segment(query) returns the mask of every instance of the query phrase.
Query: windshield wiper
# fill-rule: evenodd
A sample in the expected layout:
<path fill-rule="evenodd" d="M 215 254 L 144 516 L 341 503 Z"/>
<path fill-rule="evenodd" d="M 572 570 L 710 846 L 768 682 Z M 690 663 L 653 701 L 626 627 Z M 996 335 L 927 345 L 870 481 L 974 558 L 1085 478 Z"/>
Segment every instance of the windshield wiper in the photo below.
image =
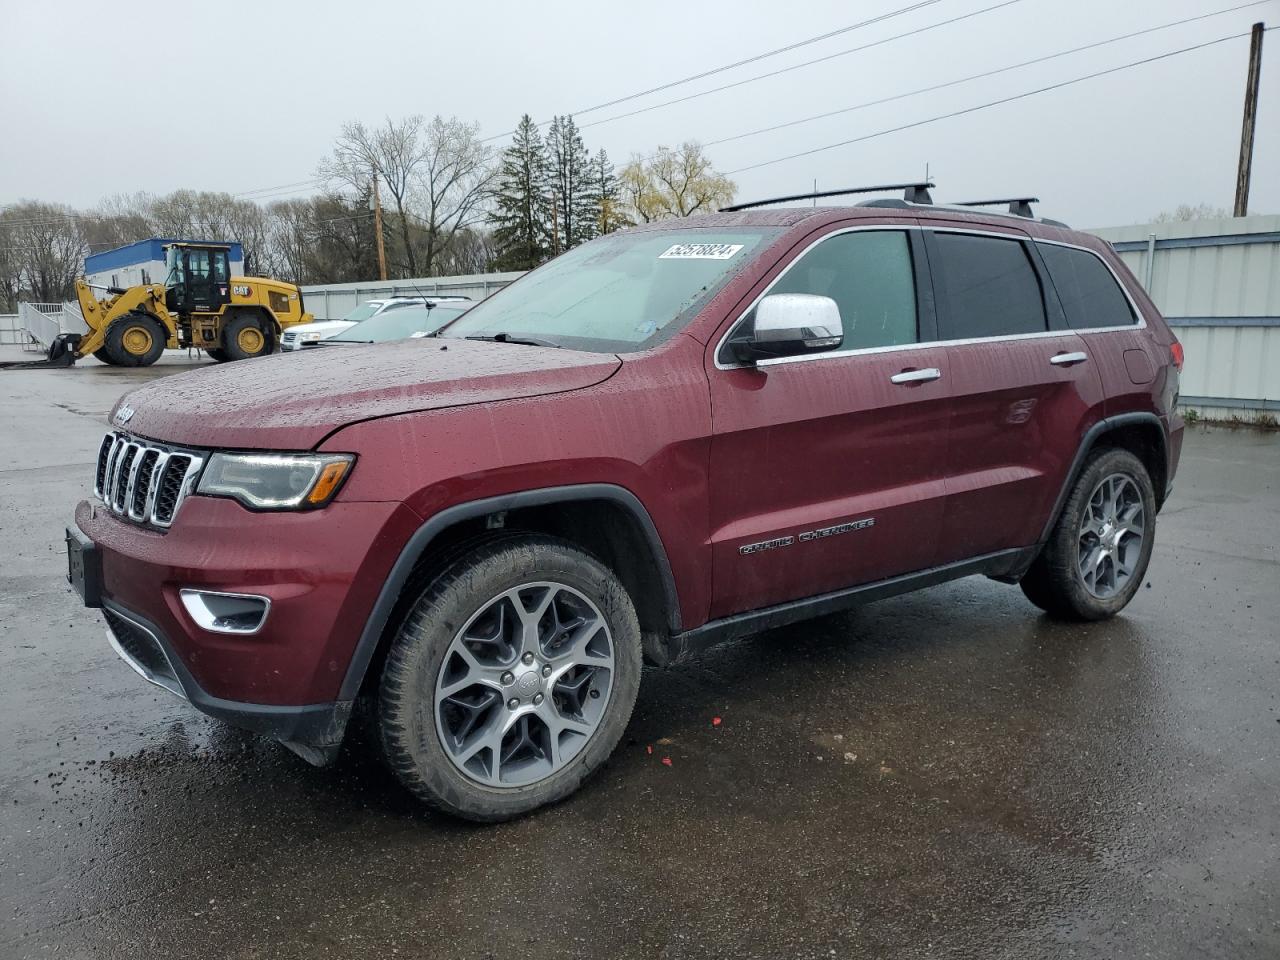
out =
<path fill-rule="evenodd" d="M 464 338 L 468 340 L 507 343 L 557 348 L 561 348 L 560 344 L 540 338 L 523 336 L 514 336 L 504 332 L 500 332 L 490 335 L 472 335 Z"/>

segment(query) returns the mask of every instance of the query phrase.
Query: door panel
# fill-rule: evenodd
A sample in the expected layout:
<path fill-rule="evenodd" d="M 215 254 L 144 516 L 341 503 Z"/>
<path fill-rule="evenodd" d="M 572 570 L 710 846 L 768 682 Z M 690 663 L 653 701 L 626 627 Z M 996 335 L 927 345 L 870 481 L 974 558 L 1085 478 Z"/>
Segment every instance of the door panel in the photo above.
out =
<path fill-rule="evenodd" d="M 1102 395 L 1097 368 L 1082 337 L 1066 332 L 1053 336 L 951 345 L 946 350 L 953 399 L 947 509 L 941 528 L 942 563 L 1037 542 L 1076 450 L 1075 443 L 1095 417 Z M 1068 364 L 1050 362 L 1074 354 L 1088 358 Z"/>
<path fill-rule="evenodd" d="M 895 384 L 889 379 L 902 371 L 945 367 L 945 350 L 931 347 L 807 360 L 754 369 L 712 370 L 711 520 L 714 579 L 713 618 L 925 568 L 933 564 L 937 528 L 943 516 L 943 474 L 950 414 L 948 378 Z"/>
<path fill-rule="evenodd" d="M 714 430 L 710 456 L 710 508 L 713 567 L 713 618 L 763 607 L 928 567 L 934 554 L 934 531 L 942 516 L 943 473 L 949 412 L 944 349 L 918 342 L 934 340 L 936 325 L 924 249 L 918 230 L 870 225 L 858 228 L 837 227 L 800 250 L 761 294 L 798 293 L 830 297 L 839 309 L 844 334 L 838 351 L 728 370 L 734 358 L 707 354 Z M 752 329 L 753 308 L 729 335 L 735 337 Z"/>
<path fill-rule="evenodd" d="M 1085 428 L 1096 417 L 1102 397 L 1099 375 L 1083 338 L 1067 329 L 1037 252 L 1026 237 L 1011 230 L 998 236 L 949 231 L 926 234 L 938 305 L 939 328 L 945 341 L 952 402 L 946 509 L 940 529 L 938 562 L 950 562 L 1037 542 Z"/>
<path fill-rule="evenodd" d="M 185 251 L 187 309 L 193 312 L 207 312 L 213 310 L 215 301 L 210 254 L 208 250 L 193 249 Z"/>

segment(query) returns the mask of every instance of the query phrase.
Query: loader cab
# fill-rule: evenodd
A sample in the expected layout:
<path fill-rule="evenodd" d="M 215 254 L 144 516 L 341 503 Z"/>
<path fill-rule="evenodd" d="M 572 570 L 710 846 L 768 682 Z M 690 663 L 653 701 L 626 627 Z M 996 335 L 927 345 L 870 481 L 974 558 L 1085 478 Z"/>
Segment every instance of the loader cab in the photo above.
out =
<path fill-rule="evenodd" d="M 166 307 L 171 312 L 186 314 L 197 312 L 216 312 L 229 302 L 231 293 L 230 281 L 229 246 L 173 243 L 166 247 Z"/>

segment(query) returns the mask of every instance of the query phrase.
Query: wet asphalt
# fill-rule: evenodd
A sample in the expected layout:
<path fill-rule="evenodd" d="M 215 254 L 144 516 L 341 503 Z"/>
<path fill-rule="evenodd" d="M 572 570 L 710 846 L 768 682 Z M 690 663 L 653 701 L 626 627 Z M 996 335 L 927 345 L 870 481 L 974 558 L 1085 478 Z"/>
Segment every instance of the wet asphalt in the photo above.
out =
<path fill-rule="evenodd" d="M 315 770 L 278 746 L 211 721 L 133 674 L 108 647 L 99 614 L 78 607 L 64 580 L 62 529 L 86 488 L 107 409 L 128 386 L 186 368 L 182 357 L 141 372 L 85 364 L 67 372 L 0 371 L 0 909 L 0 958 L 585 957 L 631 958 L 1280 957 L 1280 433 L 1190 429 L 1173 498 L 1160 518 L 1149 582 L 1121 618 L 1088 627 L 1049 622 L 1012 587 L 976 578 L 722 646 L 668 670 L 647 670 L 632 723 L 615 757 L 580 793 L 560 806 L 511 824 L 478 828 L 422 811 L 378 765 L 350 750 L 333 769 Z"/>

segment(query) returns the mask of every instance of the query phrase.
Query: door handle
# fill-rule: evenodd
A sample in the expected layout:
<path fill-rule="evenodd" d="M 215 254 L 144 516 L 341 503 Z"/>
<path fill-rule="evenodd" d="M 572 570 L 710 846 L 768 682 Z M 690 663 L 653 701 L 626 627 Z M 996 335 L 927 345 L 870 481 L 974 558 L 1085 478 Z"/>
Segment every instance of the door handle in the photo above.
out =
<path fill-rule="evenodd" d="M 1087 361 L 1088 357 L 1084 352 L 1069 352 L 1057 354 L 1051 357 L 1049 363 L 1057 365 L 1068 366 Z"/>
<path fill-rule="evenodd" d="M 895 384 L 908 384 L 932 381 L 940 378 L 942 374 L 938 368 L 922 368 L 924 369 L 905 370 L 890 377 L 890 381 Z"/>

